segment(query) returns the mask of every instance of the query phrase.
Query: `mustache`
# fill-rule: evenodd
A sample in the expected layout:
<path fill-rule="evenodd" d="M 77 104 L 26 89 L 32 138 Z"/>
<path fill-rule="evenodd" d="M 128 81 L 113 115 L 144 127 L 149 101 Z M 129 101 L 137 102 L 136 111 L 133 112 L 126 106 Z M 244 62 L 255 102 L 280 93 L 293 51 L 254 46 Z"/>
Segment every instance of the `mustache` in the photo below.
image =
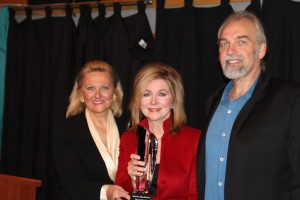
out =
<path fill-rule="evenodd" d="M 227 55 L 225 56 L 223 62 L 224 60 L 224 63 L 231 60 L 239 60 L 243 61 L 244 59 L 244 57 L 240 55 Z"/>

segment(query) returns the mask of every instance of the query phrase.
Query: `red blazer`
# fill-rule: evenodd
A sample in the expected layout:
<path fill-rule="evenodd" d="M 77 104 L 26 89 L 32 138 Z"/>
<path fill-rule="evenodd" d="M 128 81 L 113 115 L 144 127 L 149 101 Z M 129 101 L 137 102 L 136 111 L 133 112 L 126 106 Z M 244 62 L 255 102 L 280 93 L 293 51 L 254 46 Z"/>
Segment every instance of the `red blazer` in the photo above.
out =
<path fill-rule="evenodd" d="M 192 200 L 197 199 L 196 176 L 196 160 L 197 148 L 200 135 L 200 130 L 185 126 L 179 133 L 175 134 L 170 132 L 170 118 L 163 123 L 164 134 L 161 140 L 161 152 L 160 163 L 157 186 L 157 195 L 155 199 L 162 200 L 166 199 L 179 200 Z M 116 181 L 115 183 L 123 187 L 126 191 L 131 192 L 133 191 L 132 182 L 127 170 L 128 163 L 130 160 L 130 154 L 135 153 L 136 147 L 136 137 L 135 132 L 127 131 L 122 136 L 120 146 L 120 151 L 118 169 L 116 176 Z M 141 121 L 140 125 L 148 128 L 148 120 L 146 119 Z"/>

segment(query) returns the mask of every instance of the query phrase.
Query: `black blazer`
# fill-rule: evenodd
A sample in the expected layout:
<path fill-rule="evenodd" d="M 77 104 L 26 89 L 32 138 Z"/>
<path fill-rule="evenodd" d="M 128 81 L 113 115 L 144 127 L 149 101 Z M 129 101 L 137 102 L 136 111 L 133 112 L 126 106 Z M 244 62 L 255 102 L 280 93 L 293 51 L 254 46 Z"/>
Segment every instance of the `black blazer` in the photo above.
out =
<path fill-rule="evenodd" d="M 100 200 L 100 190 L 103 184 L 113 184 L 113 183 L 108 174 L 105 164 L 89 131 L 84 112 L 80 114 L 67 119 L 55 127 L 53 135 L 52 151 L 54 159 L 60 187 L 60 200 L 74 199 L 79 200 Z"/>
<path fill-rule="evenodd" d="M 233 126 L 229 143 L 224 191 L 225 195 L 225 200 L 300 200 L 300 88 L 299 84 L 267 77 L 263 74 L 259 79 L 252 96 L 239 113 Z M 204 200 L 205 182 L 205 131 L 200 140 L 197 159 L 197 180 L 199 200 Z M 213 95 L 210 99 L 207 108 L 207 117 L 208 121 L 206 130 L 213 115 L 220 101 L 224 88 L 222 88 Z"/>

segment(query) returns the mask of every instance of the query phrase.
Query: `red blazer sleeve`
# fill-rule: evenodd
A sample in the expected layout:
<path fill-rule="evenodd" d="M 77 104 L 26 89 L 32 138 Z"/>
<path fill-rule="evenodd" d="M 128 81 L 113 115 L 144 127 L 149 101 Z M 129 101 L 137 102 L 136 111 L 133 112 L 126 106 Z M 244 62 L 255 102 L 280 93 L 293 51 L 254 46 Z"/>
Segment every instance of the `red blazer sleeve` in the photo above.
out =
<path fill-rule="evenodd" d="M 136 140 L 135 138 L 135 134 L 131 132 L 124 132 L 122 136 L 120 144 L 120 152 L 118 162 L 118 169 L 116 175 L 116 179 L 115 183 L 118 185 L 122 186 L 126 191 L 131 192 L 133 191 L 132 181 L 127 171 L 128 163 L 130 160 L 130 155 L 134 153 L 135 151 L 135 144 Z"/>

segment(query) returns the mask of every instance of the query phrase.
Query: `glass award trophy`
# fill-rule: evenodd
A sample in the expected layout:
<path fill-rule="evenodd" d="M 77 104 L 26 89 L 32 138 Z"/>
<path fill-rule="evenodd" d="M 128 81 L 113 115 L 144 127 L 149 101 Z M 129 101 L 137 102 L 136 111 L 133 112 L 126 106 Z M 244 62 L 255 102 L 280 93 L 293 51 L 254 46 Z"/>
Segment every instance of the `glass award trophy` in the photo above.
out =
<path fill-rule="evenodd" d="M 135 186 L 135 191 L 131 194 L 130 199 L 133 200 L 151 200 L 153 195 L 150 189 L 155 171 L 156 162 L 156 158 L 158 147 L 158 141 L 154 134 L 152 133 L 147 129 L 141 126 L 139 126 L 138 125 L 136 134 L 137 138 L 137 151 L 136 153 L 140 156 L 140 160 L 145 162 L 146 172 L 140 177 L 136 177 Z"/>

